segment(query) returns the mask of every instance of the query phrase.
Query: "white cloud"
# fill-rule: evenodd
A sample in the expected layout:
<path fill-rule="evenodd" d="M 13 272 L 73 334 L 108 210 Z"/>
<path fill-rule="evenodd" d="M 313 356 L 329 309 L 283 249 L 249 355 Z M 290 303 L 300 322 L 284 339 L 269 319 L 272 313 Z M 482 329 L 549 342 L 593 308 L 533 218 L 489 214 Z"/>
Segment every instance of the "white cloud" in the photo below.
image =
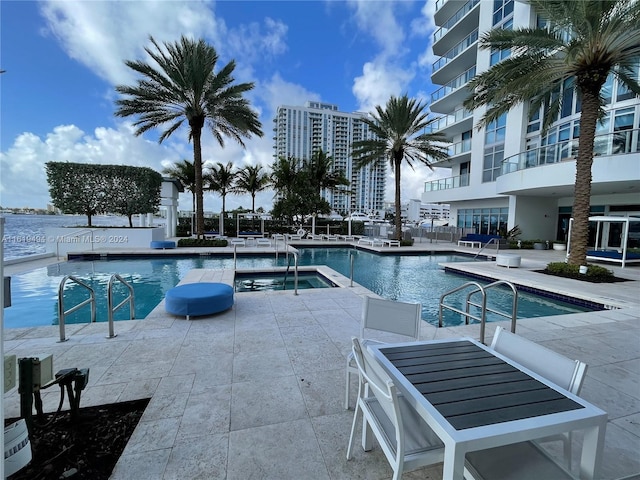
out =
<path fill-rule="evenodd" d="M 130 83 L 134 74 L 123 63 L 123 59 L 134 59 L 143 56 L 143 46 L 148 45 L 149 34 L 160 42 L 177 40 L 181 35 L 192 36 L 197 38 L 205 35 L 216 40 L 222 37 L 225 30 L 224 22 L 216 21 L 209 1 L 195 2 L 160 1 L 128 2 L 49 1 L 42 4 L 41 11 L 48 23 L 48 32 L 56 37 L 64 50 L 72 58 L 83 64 L 113 85 Z"/>
<path fill-rule="evenodd" d="M 432 36 L 436 28 L 436 25 L 434 20 L 435 8 L 435 1 L 426 1 L 421 11 L 422 16 L 412 22 L 411 27 L 412 35 L 420 37 L 425 37 L 428 39 L 427 44 L 424 50 L 418 57 L 418 64 L 429 72 L 431 72 L 432 64 L 439 58 L 433 53 L 432 42 Z"/>
<path fill-rule="evenodd" d="M 384 107 L 391 95 L 402 95 L 405 91 L 408 84 L 413 77 L 413 73 L 409 70 L 386 63 L 379 59 L 377 59 L 372 62 L 367 62 L 363 67 L 363 74 L 355 78 L 352 90 L 359 103 L 359 111 L 368 112 L 373 112 L 378 104 Z"/>
<path fill-rule="evenodd" d="M 96 128 L 92 135 L 87 135 L 75 125 L 65 125 L 57 127 L 43 139 L 32 133 L 24 133 L 17 137 L 13 145 L 5 152 L 0 154 L 0 169 L 2 173 L 2 184 L 0 192 L 0 204 L 4 207 L 29 207 L 44 208 L 50 201 L 44 163 L 51 161 L 102 164 L 123 164 L 135 166 L 146 166 L 161 172 L 163 165 L 181 159 L 181 152 L 175 150 L 171 144 L 161 146 L 139 137 L 134 137 L 131 130 L 124 126 L 116 130 L 108 128 Z M 23 178 L 30 178 L 27 183 Z"/>
<path fill-rule="evenodd" d="M 358 29 L 362 32 L 371 35 L 381 48 L 381 56 L 385 57 L 395 57 L 402 55 L 404 48 L 403 43 L 405 39 L 405 35 L 404 31 L 396 19 L 395 13 L 395 9 L 402 5 L 402 3 L 372 1 L 370 0 L 350 0 L 348 3 L 354 11 L 353 17 Z"/>

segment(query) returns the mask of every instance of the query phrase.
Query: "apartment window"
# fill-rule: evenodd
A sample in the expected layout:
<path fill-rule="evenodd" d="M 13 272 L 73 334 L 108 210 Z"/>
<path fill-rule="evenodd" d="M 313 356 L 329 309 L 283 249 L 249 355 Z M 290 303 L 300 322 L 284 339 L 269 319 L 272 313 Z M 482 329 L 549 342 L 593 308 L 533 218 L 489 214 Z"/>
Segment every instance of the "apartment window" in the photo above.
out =
<path fill-rule="evenodd" d="M 492 66 L 497 63 L 498 63 L 504 59 L 509 57 L 511 54 L 511 49 L 492 49 L 490 56 L 490 65 Z M 512 17 L 504 21 L 500 27 L 501 28 L 507 30 L 512 30 L 513 26 L 513 19 Z"/>
<path fill-rule="evenodd" d="M 506 120 L 508 114 L 504 113 L 495 120 L 489 123 L 486 128 L 485 137 L 485 145 L 489 145 L 497 143 L 504 142 L 506 129 Z"/>
<path fill-rule="evenodd" d="M 514 0 L 494 0 L 493 17 L 493 26 L 500 24 L 503 20 L 513 14 L 514 4 Z"/>
<path fill-rule="evenodd" d="M 483 173 L 482 182 L 485 183 L 495 181 L 501 173 L 502 162 L 504 159 L 504 144 L 500 144 L 492 147 L 485 147 L 484 154 Z"/>

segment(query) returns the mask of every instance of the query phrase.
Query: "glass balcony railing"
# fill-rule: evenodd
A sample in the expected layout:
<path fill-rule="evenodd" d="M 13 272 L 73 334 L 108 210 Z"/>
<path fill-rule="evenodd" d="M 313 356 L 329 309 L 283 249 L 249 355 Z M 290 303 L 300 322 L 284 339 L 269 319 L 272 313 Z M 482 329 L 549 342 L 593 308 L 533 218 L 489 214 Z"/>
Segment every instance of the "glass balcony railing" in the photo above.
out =
<path fill-rule="evenodd" d="M 431 121 L 426 127 L 425 130 L 426 133 L 434 133 L 469 117 L 472 116 L 472 111 L 462 108 L 460 108 L 452 114 L 440 117 Z"/>
<path fill-rule="evenodd" d="M 478 40 L 478 29 L 473 30 L 466 38 L 452 48 L 447 52 L 438 60 L 433 64 L 432 72 L 434 73 L 443 67 L 450 61 L 456 57 L 474 43 Z"/>
<path fill-rule="evenodd" d="M 462 7 L 439 28 L 434 32 L 434 43 L 436 42 L 446 34 L 449 29 L 453 26 L 469 12 L 474 7 L 478 4 L 480 0 L 470 0 Z M 439 8 L 436 2 L 436 10 Z"/>
<path fill-rule="evenodd" d="M 431 102 L 433 103 L 449 94 L 463 86 L 471 80 L 475 76 L 476 72 L 476 66 L 474 66 L 465 72 L 443 86 L 434 92 L 431 96 Z"/>
<path fill-rule="evenodd" d="M 425 182 L 424 192 L 430 192 L 443 190 L 462 187 L 469 185 L 469 174 L 464 174 L 458 176 L 445 178 L 432 181 L 429 182 Z"/>
<path fill-rule="evenodd" d="M 577 138 L 553 144 L 522 152 L 517 155 L 506 158 L 502 164 L 502 175 L 526 169 L 560 162 L 566 160 L 574 160 L 577 154 L 578 144 Z M 596 136 L 594 143 L 594 156 L 624 154 L 640 152 L 640 129 L 622 131 Z"/>
<path fill-rule="evenodd" d="M 462 141 L 448 146 L 448 154 L 450 157 L 462 154 L 471 151 L 471 139 L 466 139 Z"/>
<path fill-rule="evenodd" d="M 436 0 L 435 11 L 439 10 L 447 0 Z"/>

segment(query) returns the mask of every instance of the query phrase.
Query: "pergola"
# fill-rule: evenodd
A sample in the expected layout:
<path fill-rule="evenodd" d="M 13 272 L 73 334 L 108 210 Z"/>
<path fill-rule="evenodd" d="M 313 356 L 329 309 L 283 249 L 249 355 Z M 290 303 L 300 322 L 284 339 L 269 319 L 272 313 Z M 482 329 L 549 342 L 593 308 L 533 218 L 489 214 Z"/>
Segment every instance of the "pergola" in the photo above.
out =
<path fill-rule="evenodd" d="M 596 237 L 594 249 L 587 251 L 587 260 L 590 260 L 619 263 L 623 269 L 627 263 L 640 263 L 640 254 L 632 252 L 628 252 L 628 242 L 631 223 L 640 222 L 640 217 L 604 216 L 594 216 L 589 218 L 589 222 L 596 222 Z M 608 229 L 611 224 L 622 224 L 622 229 L 620 247 L 609 247 L 608 240 L 606 242 L 603 235 Z M 573 218 L 571 218 L 569 225 L 569 240 L 567 246 L 567 257 L 569 256 L 570 250 L 571 228 L 572 228 Z"/>

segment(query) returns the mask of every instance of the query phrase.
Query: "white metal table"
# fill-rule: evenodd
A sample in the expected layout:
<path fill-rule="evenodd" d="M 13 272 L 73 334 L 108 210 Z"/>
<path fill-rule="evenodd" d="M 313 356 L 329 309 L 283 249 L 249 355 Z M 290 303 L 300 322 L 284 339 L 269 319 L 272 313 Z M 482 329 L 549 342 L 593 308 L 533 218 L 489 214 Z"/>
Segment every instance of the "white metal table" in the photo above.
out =
<path fill-rule="evenodd" d="M 462 480 L 466 453 L 530 440 L 575 430 L 583 430 L 584 436 L 580 467 L 580 478 L 593 479 L 600 467 L 607 417 L 605 412 L 502 355 L 474 340 L 464 338 L 385 345 L 373 345 L 367 346 L 399 388 L 445 445 L 443 478 L 447 480 Z"/>

